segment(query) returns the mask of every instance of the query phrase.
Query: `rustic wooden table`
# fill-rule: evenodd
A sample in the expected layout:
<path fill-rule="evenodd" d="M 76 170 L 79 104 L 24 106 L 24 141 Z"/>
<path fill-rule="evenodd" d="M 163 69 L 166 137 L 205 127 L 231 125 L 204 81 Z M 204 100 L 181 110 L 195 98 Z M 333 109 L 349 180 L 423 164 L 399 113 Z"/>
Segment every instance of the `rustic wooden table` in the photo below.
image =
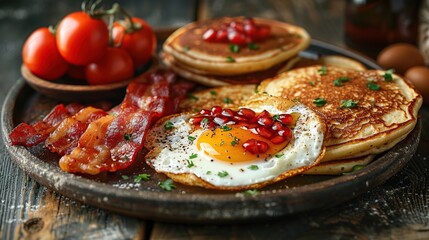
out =
<path fill-rule="evenodd" d="M 349 239 L 429 239 L 429 161 L 429 133 L 426 127 L 429 123 L 429 109 L 425 105 L 419 113 L 423 126 L 420 143 L 416 153 L 404 169 L 383 184 L 359 196 L 353 200 L 332 208 L 288 216 L 270 221 L 241 224 L 219 224 L 201 225 L 142 220 L 91 207 L 67 198 L 42 186 L 27 176 L 13 162 L 8 155 L 4 142 L 0 142 L 0 238 L 6 239 L 178 239 L 199 238 L 222 239 Z M 123 3 L 134 15 L 147 19 L 151 25 L 160 30 L 158 35 L 163 37 L 168 30 L 198 19 L 232 15 L 249 15 L 278 19 L 304 26 L 314 38 L 340 46 L 344 46 L 343 27 L 345 1 L 314 0 L 292 1 L 229 1 L 221 0 L 193 1 L 189 0 L 171 1 L 164 0 L 150 1 L 129 0 Z M 54 23 L 67 13 L 79 9 L 79 4 L 74 1 L 37 0 L 39 1 L 19 0 L 0 3 L 0 92 L 1 104 L 11 86 L 20 78 L 19 67 L 21 63 L 21 47 L 26 37 L 34 29 Z"/>

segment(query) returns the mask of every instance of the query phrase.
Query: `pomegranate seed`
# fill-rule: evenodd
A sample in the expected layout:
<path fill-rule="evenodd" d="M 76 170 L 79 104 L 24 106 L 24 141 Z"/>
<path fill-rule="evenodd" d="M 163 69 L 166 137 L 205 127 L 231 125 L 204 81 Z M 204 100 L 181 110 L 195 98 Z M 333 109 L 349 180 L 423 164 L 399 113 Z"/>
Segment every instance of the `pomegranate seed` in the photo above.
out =
<path fill-rule="evenodd" d="M 257 132 L 256 127 L 251 128 L 247 129 L 252 133 L 257 135 L 258 134 L 258 130 Z"/>
<path fill-rule="evenodd" d="M 199 113 L 199 114 L 207 116 L 211 114 L 211 111 L 206 109 L 202 109 Z"/>
<path fill-rule="evenodd" d="M 215 117 L 213 120 L 213 122 L 217 124 L 218 125 L 223 125 L 229 121 L 230 120 L 226 117 Z"/>
<path fill-rule="evenodd" d="M 278 135 L 284 137 L 288 139 L 291 139 L 292 135 L 292 133 L 290 129 L 286 127 L 284 130 L 278 131 Z"/>
<path fill-rule="evenodd" d="M 257 134 L 265 138 L 269 139 L 274 135 L 273 132 L 272 132 L 268 129 L 264 127 L 260 126 L 256 128 L 256 132 L 259 133 Z"/>
<path fill-rule="evenodd" d="M 285 141 L 286 139 L 283 137 L 278 135 L 273 137 L 270 139 L 271 142 L 275 144 L 279 144 Z"/>
<path fill-rule="evenodd" d="M 251 38 L 253 39 L 258 37 L 258 30 L 256 26 L 254 25 L 244 25 L 244 30 L 247 35 Z"/>
<path fill-rule="evenodd" d="M 233 118 L 235 120 L 238 122 L 246 122 L 247 120 L 248 119 L 242 116 L 236 115 L 234 115 Z"/>
<path fill-rule="evenodd" d="M 219 106 L 215 106 L 213 107 L 212 107 L 211 111 L 211 115 L 216 116 L 220 116 L 222 112 L 222 108 Z"/>
<path fill-rule="evenodd" d="M 256 114 L 255 113 L 253 110 L 246 108 L 240 108 L 238 112 L 236 113 L 239 115 L 244 117 L 248 119 L 254 118 Z"/>
<path fill-rule="evenodd" d="M 204 32 L 203 37 L 202 35 L 203 40 L 211 42 L 217 40 L 217 31 L 211 28 L 209 29 L 208 30 Z"/>
<path fill-rule="evenodd" d="M 222 30 L 218 30 L 216 37 L 216 41 L 221 42 L 227 41 L 228 39 L 228 32 L 224 29 L 220 29 Z"/>
<path fill-rule="evenodd" d="M 287 125 L 292 123 L 293 119 L 292 115 L 288 114 L 279 114 L 281 115 L 277 115 L 276 120 L 282 123 L 283 124 Z"/>
<path fill-rule="evenodd" d="M 257 145 L 259 153 L 266 153 L 268 151 L 269 147 L 269 146 L 266 142 L 262 141 L 257 141 Z"/>
<path fill-rule="evenodd" d="M 243 45 L 246 44 L 245 37 L 245 35 L 241 33 L 235 31 L 231 31 L 229 32 L 228 33 L 228 40 L 232 43 L 239 45 Z"/>
<path fill-rule="evenodd" d="M 224 109 L 221 114 L 224 116 L 229 117 L 233 117 L 235 115 L 233 111 L 230 109 Z"/>
<path fill-rule="evenodd" d="M 196 125 L 200 124 L 200 122 L 206 117 L 202 116 L 198 116 L 190 118 L 189 122 L 192 124 Z"/>
<path fill-rule="evenodd" d="M 253 25 L 254 27 L 255 23 L 253 18 L 247 18 L 243 21 L 244 25 Z"/>
<path fill-rule="evenodd" d="M 265 25 L 263 25 L 258 27 L 258 39 L 263 39 L 269 37 L 271 33 L 270 27 Z"/>
<path fill-rule="evenodd" d="M 271 127 L 273 125 L 274 121 L 271 117 L 263 117 L 259 118 L 257 122 L 259 122 L 257 123 L 263 126 L 267 126 Z"/>
<path fill-rule="evenodd" d="M 257 141 L 256 139 L 250 139 L 248 140 L 242 145 L 245 150 L 245 151 L 249 152 L 253 154 L 258 154 L 259 148 L 258 150 Z"/>
<path fill-rule="evenodd" d="M 229 27 L 233 28 L 236 31 L 242 33 L 244 32 L 244 28 L 243 24 L 238 22 L 232 21 L 229 25 Z"/>
<path fill-rule="evenodd" d="M 277 131 L 281 131 L 285 129 L 283 128 L 287 128 L 281 123 L 276 121 L 277 122 L 274 122 L 272 126 L 272 130 Z"/>

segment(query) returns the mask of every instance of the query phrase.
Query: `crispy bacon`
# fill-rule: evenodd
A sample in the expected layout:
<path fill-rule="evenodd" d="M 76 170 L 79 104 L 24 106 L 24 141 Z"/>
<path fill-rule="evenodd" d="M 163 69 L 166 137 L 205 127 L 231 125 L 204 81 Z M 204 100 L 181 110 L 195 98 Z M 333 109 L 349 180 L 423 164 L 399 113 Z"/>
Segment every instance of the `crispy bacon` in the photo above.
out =
<path fill-rule="evenodd" d="M 128 167 L 135 159 L 137 154 L 143 147 L 143 140 L 149 128 L 155 121 L 161 117 L 175 112 L 178 105 L 178 101 L 184 97 L 187 92 L 194 85 L 190 84 L 175 84 L 175 75 L 165 71 L 159 71 L 148 76 L 145 82 L 134 81 L 129 84 L 125 98 L 121 104 L 110 111 L 110 115 L 102 117 L 95 121 L 91 122 L 86 130 L 79 140 L 78 145 L 70 154 L 65 155 L 61 158 L 59 163 L 62 170 L 69 172 L 76 172 L 90 174 L 97 174 L 104 171 L 109 171 L 113 172 Z"/>
<path fill-rule="evenodd" d="M 34 146 L 46 140 L 51 132 L 53 132 L 60 123 L 66 118 L 80 110 L 83 106 L 79 104 L 70 104 L 66 106 L 62 104 L 57 104 L 42 120 L 30 125 L 26 123 L 22 123 L 13 129 L 9 135 L 12 145 L 20 145 L 28 147 Z"/>
<path fill-rule="evenodd" d="M 51 152 L 55 152 L 61 155 L 69 154 L 78 144 L 78 140 L 88 127 L 88 124 L 108 114 L 104 110 L 92 107 L 86 107 L 74 115 L 67 118 L 63 120 L 55 130 L 49 136 L 45 141 L 45 145 Z"/>

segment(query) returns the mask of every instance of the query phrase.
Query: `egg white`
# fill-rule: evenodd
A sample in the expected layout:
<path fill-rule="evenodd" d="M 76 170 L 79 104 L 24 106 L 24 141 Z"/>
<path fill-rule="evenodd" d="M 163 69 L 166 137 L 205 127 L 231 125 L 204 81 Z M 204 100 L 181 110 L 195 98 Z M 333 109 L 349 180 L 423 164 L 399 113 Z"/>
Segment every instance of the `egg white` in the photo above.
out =
<path fill-rule="evenodd" d="M 295 126 L 292 130 L 293 138 L 291 142 L 274 156 L 269 158 L 255 161 L 243 162 L 227 162 L 214 159 L 199 151 L 196 144 L 199 137 L 206 129 L 196 128 L 188 122 L 192 114 L 181 114 L 162 119 L 151 129 L 146 138 L 145 145 L 150 151 L 146 157 L 146 162 L 158 172 L 177 174 L 192 174 L 214 186 L 227 187 L 231 187 L 244 186 L 271 181 L 285 172 L 314 164 L 322 152 L 324 133 L 324 127 L 316 113 L 301 104 L 297 104 L 284 111 L 280 111 L 276 106 L 268 105 L 247 107 L 258 113 L 265 109 L 272 114 L 291 113 L 295 112 L 300 114 Z M 171 122 L 173 125 L 173 129 L 168 130 L 164 127 L 166 122 Z M 188 139 L 188 136 L 196 137 L 193 141 Z M 198 155 L 194 158 L 190 159 L 193 154 Z"/>

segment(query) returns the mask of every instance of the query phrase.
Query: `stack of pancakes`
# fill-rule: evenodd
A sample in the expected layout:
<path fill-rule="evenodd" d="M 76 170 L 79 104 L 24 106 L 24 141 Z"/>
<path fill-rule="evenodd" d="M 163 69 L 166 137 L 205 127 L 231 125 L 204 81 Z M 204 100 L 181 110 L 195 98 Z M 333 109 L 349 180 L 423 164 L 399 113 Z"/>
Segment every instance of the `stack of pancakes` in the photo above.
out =
<path fill-rule="evenodd" d="M 271 36 L 266 39 L 254 43 L 255 48 L 250 48 L 246 46 L 240 46 L 240 51 L 231 51 L 230 44 L 223 42 L 208 42 L 202 39 L 203 33 L 209 29 L 219 29 L 224 25 L 233 21 L 238 22 L 242 22 L 246 19 L 242 17 L 229 18 L 225 17 L 223 18 L 201 22 L 197 22 L 189 24 L 175 31 L 165 42 L 163 46 L 163 51 L 160 57 L 163 63 L 180 75 L 186 78 L 207 86 L 219 86 L 232 84 L 255 83 L 259 83 L 264 79 L 272 77 L 285 70 L 289 69 L 298 53 L 309 46 L 310 38 L 306 31 L 299 27 L 285 23 L 272 20 L 255 18 L 254 21 L 257 25 L 270 26 Z"/>

